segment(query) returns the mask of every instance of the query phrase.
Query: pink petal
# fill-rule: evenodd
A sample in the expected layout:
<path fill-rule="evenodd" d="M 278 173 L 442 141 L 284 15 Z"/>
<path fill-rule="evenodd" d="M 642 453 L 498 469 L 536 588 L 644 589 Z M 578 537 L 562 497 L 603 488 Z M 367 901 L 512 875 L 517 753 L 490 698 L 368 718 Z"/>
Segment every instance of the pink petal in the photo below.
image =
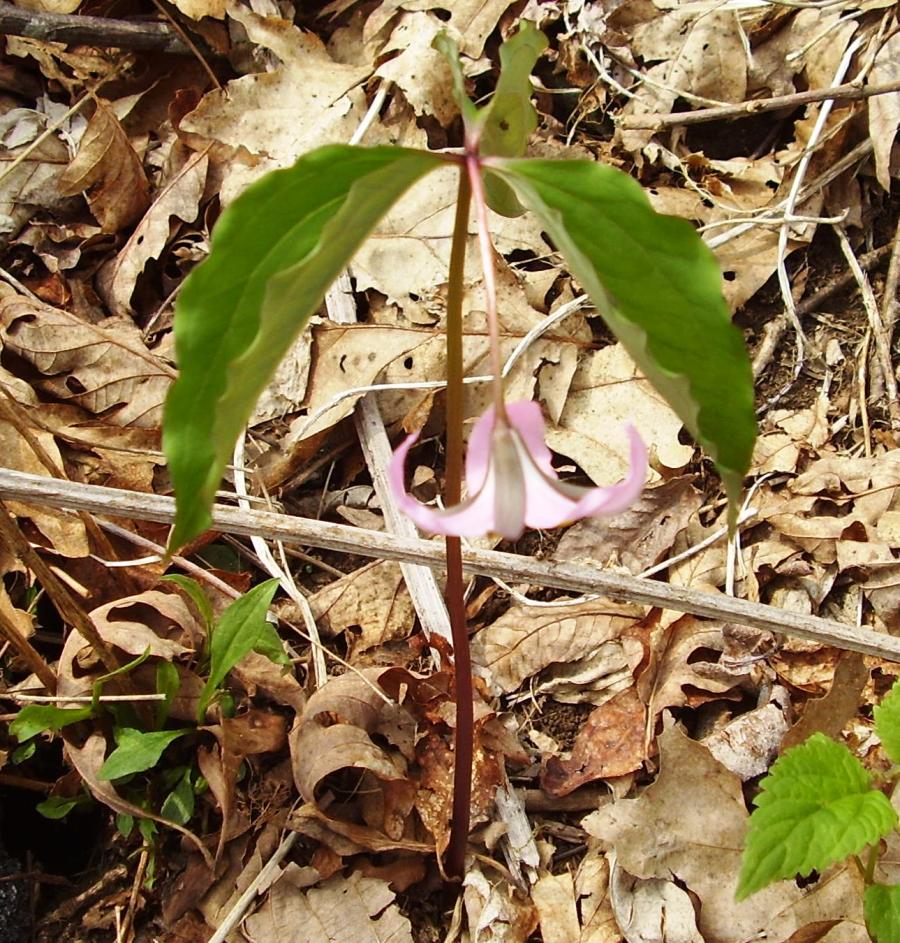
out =
<path fill-rule="evenodd" d="M 648 464 L 648 455 L 646 447 L 636 429 L 628 423 L 625 428 L 630 440 L 630 468 L 627 477 L 617 484 L 612 486 L 589 489 L 578 501 L 573 510 L 573 520 L 589 516 L 620 514 L 638 499 L 646 483 Z"/>
<path fill-rule="evenodd" d="M 408 452 L 417 439 L 418 433 L 407 437 L 395 451 L 388 466 L 388 480 L 397 505 L 422 530 L 443 535 L 467 537 L 482 536 L 492 530 L 494 525 L 494 476 L 491 468 L 481 489 L 472 497 L 456 506 L 443 510 L 428 508 L 409 495 L 405 488 L 405 463 Z"/>
<path fill-rule="evenodd" d="M 465 476 L 470 495 L 479 490 L 485 481 L 490 461 L 495 411 L 492 405 L 478 420 L 472 430 L 467 444 L 466 465 Z"/>
<path fill-rule="evenodd" d="M 530 400 L 524 400 L 506 405 L 506 411 L 511 424 L 519 435 L 532 459 L 540 470 L 555 478 L 556 473 L 552 465 L 552 455 L 545 443 L 545 424 L 541 408 L 537 402 Z"/>

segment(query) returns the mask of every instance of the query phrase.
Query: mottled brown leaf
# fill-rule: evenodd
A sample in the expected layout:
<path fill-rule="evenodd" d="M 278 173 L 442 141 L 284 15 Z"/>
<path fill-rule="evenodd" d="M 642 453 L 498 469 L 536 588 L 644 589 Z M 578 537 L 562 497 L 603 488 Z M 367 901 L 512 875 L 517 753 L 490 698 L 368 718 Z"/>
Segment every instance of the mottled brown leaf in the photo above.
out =
<path fill-rule="evenodd" d="M 645 759 L 646 709 L 633 687 L 611 699 L 591 713 L 577 736 L 570 759 L 549 758 L 541 778 L 541 786 L 547 794 L 558 797 L 567 795 L 586 783 L 600 779 L 624 775 L 639 769 Z"/>

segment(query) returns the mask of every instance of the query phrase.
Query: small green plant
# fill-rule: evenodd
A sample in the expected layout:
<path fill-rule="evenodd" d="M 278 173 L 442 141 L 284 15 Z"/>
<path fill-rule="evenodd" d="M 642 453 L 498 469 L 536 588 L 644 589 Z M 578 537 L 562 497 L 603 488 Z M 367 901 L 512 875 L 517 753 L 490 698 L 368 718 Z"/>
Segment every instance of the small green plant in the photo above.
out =
<path fill-rule="evenodd" d="M 506 402 L 500 365 L 500 336 L 489 209 L 504 217 L 533 213 L 618 340 L 716 464 L 729 499 L 729 519 L 733 524 L 756 433 L 752 373 L 744 344 L 723 298 L 721 267 L 688 221 L 655 213 L 639 183 L 615 168 L 592 161 L 524 159 L 528 139 L 538 124 L 529 75 L 548 43 L 532 23 L 525 22 L 500 48 L 501 71 L 493 97 L 481 108 L 469 99 L 457 46 L 446 33 L 434 42 L 449 64 L 452 91 L 463 122 L 462 148 L 438 152 L 395 147 L 325 146 L 302 156 L 292 167 L 274 171 L 253 184 L 222 213 L 212 235 L 210 255 L 185 279 L 176 304 L 175 335 L 179 374 L 166 400 L 163 440 L 178 507 L 169 547 L 174 551 L 210 526 L 213 499 L 234 446 L 280 361 L 319 307 L 326 292 L 385 213 L 420 179 L 448 165 L 457 171 L 457 201 L 447 280 L 446 513 L 427 510 L 405 493 L 403 459 L 415 440 L 403 442 L 389 470 L 395 502 L 425 530 L 446 535 L 447 604 L 452 632 L 456 710 L 452 828 L 444 868 L 455 879 L 463 873 L 469 825 L 473 754 L 472 684 L 463 592 L 461 537 L 490 531 L 515 540 L 526 526 L 548 528 L 588 515 L 616 513 L 626 507 L 643 485 L 647 459 L 636 430 L 632 436 L 632 471 L 623 484 L 610 489 L 580 488 L 559 480 L 543 438 L 543 420 L 539 404 Z M 467 498 L 463 501 L 463 294 L 470 214 L 474 208 L 493 372 L 493 406 L 471 433 L 466 469 Z"/>
<path fill-rule="evenodd" d="M 168 729 L 170 707 L 181 686 L 178 670 L 169 660 L 157 659 L 155 674 L 157 700 L 151 716 L 139 712 L 128 701 L 102 701 L 104 686 L 116 676 L 130 674 L 148 659 L 146 652 L 115 671 L 93 681 L 91 702 L 80 707 L 33 704 L 23 707 L 10 725 L 10 732 L 20 741 L 13 758 L 20 763 L 34 754 L 39 734 L 57 733 L 82 722 L 101 722 L 104 729 L 110 729 L 116 745 L 105 758 L 97 773 L 97 779 L 115 782 L 116 791 L 136 809 L 144 809 L 148 815 L 136 823 L 146 842 L 151 845 L 158 821 L 184 827 L 194 814 L 196 796 L 205 790 L 206 784 L 191 756 L 167 765 L 163 758 L 169 746 L 183 739 L 197 736 L 197 728 L 191 725 Z M 265 655 L 278 665 L 291 665 L 275 629 L 265 618 L 278 581 L 269 579 L 234 601 L 217 620 L 203 590 L 194 580 L 178 575 L 163 578 L 177 585 L 193 602 L 206 628 L 206 640 L 196 665 L 205 682 L 198 698 L 196 724 L 203 725 L 213 704 L 228 714 L 232 699 L 224 684 L 228 674 L 251 650 Z M 46 818 L 59 819 L 90 799 L 85 795 L 73 796 L 51 796 L 37 807 Z M 127 837 L 133 828 L 135 815 L 119 813 L 117 827 Z M 147 721 L 153 729 L 145 729 Z"/>
<path fill-rule="evenodd" d="M 760 792 L 754 803 L 736 896 L 740 900 L 776 881 L 808 876 L 852 856 L 865 880 L 864 913 L 869 934 L 876 943 L 896 943 L 900 938 L 900 886 L 875 883 L 880 844 L 898 825 L 898 814 L 887 797 L 874 783 L 871 775 L 847 747 L 818 732 L 802 744 L 785 751 L 760 783 Z M 900 766 L 900 681 L 875 709 L 875 730 L 889 759 Z M 894 786 L 898 770 L 896 766 L 890 781 Z"/>

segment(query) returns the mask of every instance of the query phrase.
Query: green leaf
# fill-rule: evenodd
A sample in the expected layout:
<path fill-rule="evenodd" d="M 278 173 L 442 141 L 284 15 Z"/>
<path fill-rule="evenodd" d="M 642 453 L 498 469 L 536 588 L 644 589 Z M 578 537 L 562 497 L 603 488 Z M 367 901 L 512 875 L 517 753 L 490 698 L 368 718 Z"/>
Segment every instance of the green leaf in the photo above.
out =
<path fill-rule="evenodd" d="M 66 817 L 72 809 L 86 801 L 85 796 L 77 796 L 73 798 L 61 796 L 50 796 L 45 800 L 37 804 L 36 809 L 43 817 L 52 820 L 59 820 Z"/>
<path fill-rule="evenodd" d="M 867 929 L 874 943 L 898 943 L 900 939 L 900 886 L 894 885 L 887 886 L 875 884 L 867 887 L 864 896 L 864 914 Z"/>
<path fill-rule="evenodd" d="M 115 818 L 117 831 L 126 839 L 129 838 L 134 827 L 134 817 L 126 813 L 118 813 Z"/>
<path fill-rule="evenodd" d="M 174 583 L 189 597 L 196 607 L 203 620 L 208 631 L 214 620 L 214 613 L 207 594 L 197 581 L 181 574 L 170 574 L 162 577 L 161 581 Z"/>
<path fill-rule="evenodd" d="M 480 140 L 480 152 L 487 156 L 518 157 L 524 154 L 528 140 L 538 125 L 537 113 L 531 101 L 532 90 L 530 75 L 537 60 L 548 45 L 546 37 L 530 21 L 522 21 L 517 32 L 501 45 L 499 52 L 501 71 L 494 94 L 484 110 L 484 124 Z"/>
<path fill-rule="evenodd" d="M 159 761 L 163 752 L 170 743 L 193 731 L 189 728 L 171 731 L 144 732 L 131 728 L 121 728 L 117 733 L 117 746 L 103 763 L 98 773 L 98 778 L 106 780 L 117 779 L 153 768 Z"/>
<path fill-rule="evenodd" d="M 897 815 L 886 796 L 871 787 L 870 775 L 847 748 L 818 732 L 803 744 L 789 750 L 777 760 L 761 783 L 761 790 L 749 821 L 749 831 L 736 896 L 739 901 L 776 880 L 808 875 L 813 871 L 823 871 L 832 864 L 877 842 L 897 825 Z"/>
<path fill-rule="evenodd" d="M 897 681 L 878 706 L 874 710 L 875 732 L 881 741 L 885 751 L 890 759 L 895 764 L 900 764 L 900 681 Z"/>
<path fill-rule="evenodd" d="M 180 375 L 167 396 L 164 419 L 164 446 L 177 500 L 176 518 L 169 548 L 175 549 L 208 527 L 214 495 L 236 440 L 279 362 L 319 305 L 327 289 L 383 215 L 416 180 L 443 163 L 439 155 L 388 146 L 368 149 L 330 144 L 301 157 L 293 167 L 272 172 L 251 186 L 223 212 L 213 233 L 210 256 L 185 280 L 176 305 L 175 338 Z"/>
<path fill-rule="evenodd" d="M 181 682 L 178 670 L 173 663 L 160 659 L 156 667 L 156 692 L 164 695 L 164 699 L 156 703 L 155 717 L 156 727 L 162 727 L 168 718 L 172 702 L 180 689 Z"/>
<path fill-rule="evenodd" d="M 36 753 L 37 742 L 34 738 L 17 747 L 13 752 L 11 756 L 11 762 L 15 765 L 21 764 L 32 757 Z"/>
<path fill-rule="evenodd" d="M 21 742 L 26 741 L 40 733 L 47 731 L 57 732 L 64 727 L 89 718 L 93 715 L 93 708 L 90 704 L 80 708 L 61 708 L 51 705 L 32 704 L 24 707 L 20 710 L 16 717 L 9 725 L 9 730 Z"/>
<path fill-rule="evenodd" d="M 730 498 L 731 521 L 735 518 L 743 481 L 751 459 L 756 430 L 751 366 L 740 331 L 734 326 L 721 292 L 721 274 L 715 258 L 686 220 L 655 213 L 638 182 L 614 168 L 589 161 L 493 160 L 489 166 L 512 185 L 523 204 L 537 215 L 613 332 L 645 375 L 670 404 L 694 436 L 716 462 Z"/>
<path fill-rule="evenodd" d="M 229 672 L 242 658 L 259 645 L 265 646 L 271 628 L 266 621 L 267 611 L 278 585 L 278 579 L 271 579 L 260 584 L 233 602 L 223 613 L 213 631 L 210 644 L 210 674 L 201 692 L 198 707 L 198 720 L 202 723 L 210 700 Z"/>
<path fill-rule="evenodd" d="M 193 815 L 195 807 L 195 795 L 191 780 L 191 771 L 189 767 L 184 772 L 173 790 L 168 794 L 161 807 L 160 813 L 164 818 L 182 825 L 186 825 Z"/>

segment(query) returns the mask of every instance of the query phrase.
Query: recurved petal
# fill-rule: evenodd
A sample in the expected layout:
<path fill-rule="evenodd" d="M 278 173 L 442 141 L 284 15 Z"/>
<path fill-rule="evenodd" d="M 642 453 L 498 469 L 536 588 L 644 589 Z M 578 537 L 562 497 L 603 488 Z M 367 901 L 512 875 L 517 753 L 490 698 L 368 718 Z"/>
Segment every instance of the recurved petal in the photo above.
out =
<path fill-rule="evenodd" d="M 588 489 L 574 506 L 574 520 L 590 516 L 620 514 L 638 499 L 646 483 L 648 464 L 648 455 L 646 447 L 637 430 L 628 423 L 625 427 L 630 443 L 630 467 L 627 477 L 613 486 Z"/>
<path fill-rule="evenodd" d="M 405 487 L 405 463 L 408 452 L 418 438 L 418 434 L 412 434 L 395 450 L 388 468 L 389 483 L 398 506 L 421 529 L 431 533 L 448 536 L 474 537 L 483 535 L 493 530 L 494 518 L 495 477 L 491 465 L 482 486 L 472 497 L 453 507 L 444 510 L 432 509 L 423 505 L 407 493 Z"/>

